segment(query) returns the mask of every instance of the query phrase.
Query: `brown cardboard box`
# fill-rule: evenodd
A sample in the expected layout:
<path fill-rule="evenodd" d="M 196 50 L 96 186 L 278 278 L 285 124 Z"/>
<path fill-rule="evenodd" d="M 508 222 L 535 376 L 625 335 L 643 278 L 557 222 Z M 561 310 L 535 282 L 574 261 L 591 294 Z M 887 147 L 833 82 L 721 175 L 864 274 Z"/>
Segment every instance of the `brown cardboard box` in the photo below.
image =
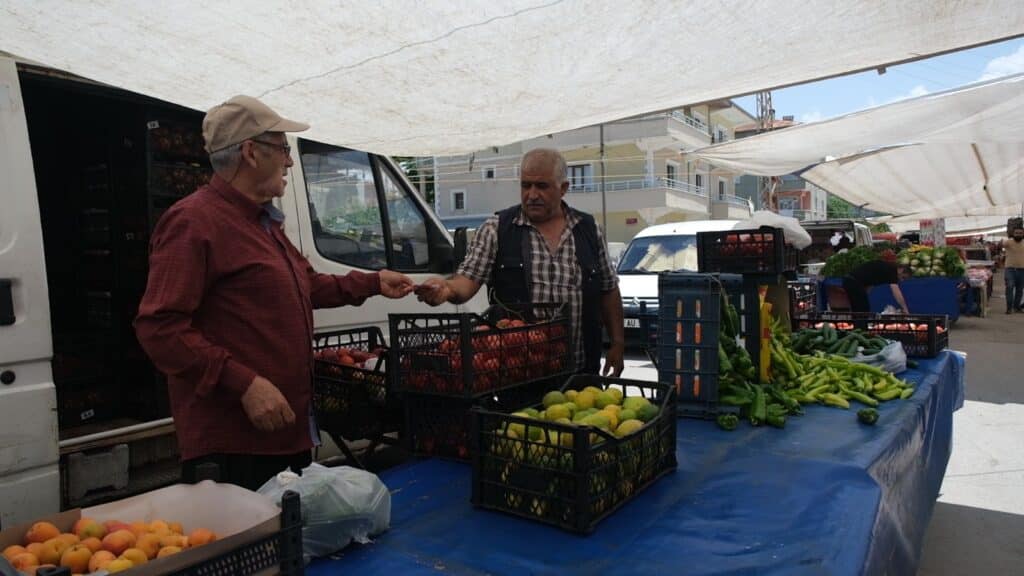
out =
<path fill-rule="evenodd" d="M 0 550 L 15 544 L 22 544 L 23 536 L 35 521 L 50 521 L 63 532 L 69 532 L 76 521 L 83 516 L 99 521 L 118 520 L 125 522 L 162 520 L 181 522 L 186 534 L 193 529 L 200 527 L 210 529 L 217 534 L 218 540 L 210 544 L 185 550 L 178 554 L 155 560 L 123 572 L 131 576 L 157 576 L 170 573 L 253 542 L 280 529 L 280 510 L 276 504 L 260 494 L 237 486 L 206 481 L 194 485 L 178 484 L 121 500 L 88 508 L 71 510 L 3 530 L 0 534 Z M 6 562 L 0 556 L 0 564 Z"/>

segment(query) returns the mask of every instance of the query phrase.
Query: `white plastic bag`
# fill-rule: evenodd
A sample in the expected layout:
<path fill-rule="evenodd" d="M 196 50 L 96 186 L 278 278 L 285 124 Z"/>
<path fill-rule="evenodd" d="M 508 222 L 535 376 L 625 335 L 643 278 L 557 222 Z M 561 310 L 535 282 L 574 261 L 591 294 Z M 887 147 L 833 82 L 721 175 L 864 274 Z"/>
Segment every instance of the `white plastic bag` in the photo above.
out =
<path fill-rule="evenodd" d="M 369 536 L 378 534 L 388 529 L 390 522 L 390 492 L 375 474 L 347 466 L 330 468 L 314 463 L 302 471 L 302 476 L 288 470 L 280 473 L 266 482 L 257 492 L 278 503 L 286 490 L 296 491 L 300 496 L 303 524 L 303 543 L 305 562 L 309 562 L 311 558 L 329 555 L 345 547 L 353 540 L 362 543 L 370 542 Z"/>
<path fill-rule="evenodd" d="M 768 211 L 755 211 L 748 220 L 741 221 L 733 228 L 738 230 L 743 229 L 757 228 L 764 226 L 780 228 L 784 230 L 786 242 L 799 250 L 803 249 L 811 245 L 812 241 L 810 234 L 802 227 L 797 219 L 781 215 Z"/>
<path fill-rule="evenodd" d="M 859 353 L 850 361 L 874 366 L 891 373 L 896 374 L 900 373 L 906 370 L 907 358 L 904 348 L 901 342 L 897 341 L 888 341 L 888 343 L 879 353 L 865 356 Z"/>

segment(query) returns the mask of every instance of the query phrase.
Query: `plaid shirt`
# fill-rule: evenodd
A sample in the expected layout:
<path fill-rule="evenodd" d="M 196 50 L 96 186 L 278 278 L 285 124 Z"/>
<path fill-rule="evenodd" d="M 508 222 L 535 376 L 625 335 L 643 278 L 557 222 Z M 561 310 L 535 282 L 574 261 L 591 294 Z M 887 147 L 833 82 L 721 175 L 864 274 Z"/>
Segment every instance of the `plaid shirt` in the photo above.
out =
<path fill-rule="evenodd" d="M 532 255 L 530 259 L 531 297 L 533 302 L 544 303 L 560 303 L 565 302 L 569 303 L 577 367 L 581 367 L 583 362 L 583 343 L 581 335 L 582 291 L 582 274 L 576 254 L 573 227 L 581 222 L 581 218 L 563 202 L 562 207 L 567 219 L 567 226 L 560 237 L 557 248 L 552 254 L 542 233 L 527 220 L 522 212 L 514 221 L 515 225 L 528 227 Z M 482 283 L 488 282 L 496 259 L 498 244 L 498 216 L 489 217 L 478 230 L 467 250 L 466 257 L 457 273 Z M 602 292 L 612 291 L 618 284 L 617 276 L 610 263 L 602 231 L 598 225 L 597 232 L 599 243 L 597 259 L 600 276 L 600 288 Z"/>

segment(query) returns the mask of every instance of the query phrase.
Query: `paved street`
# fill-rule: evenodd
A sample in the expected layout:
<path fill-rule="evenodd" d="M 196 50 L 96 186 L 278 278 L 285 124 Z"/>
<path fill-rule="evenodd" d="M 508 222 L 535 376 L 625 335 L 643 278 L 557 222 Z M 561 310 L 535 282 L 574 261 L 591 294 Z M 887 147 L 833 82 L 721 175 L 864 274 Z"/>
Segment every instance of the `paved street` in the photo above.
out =
<path fill-rule="evenodd" d="M 1024 451 L 1020 448 L 1024 437 L 1024 333 L 1024 314 L 1005 315 L 1002 280 L 999 276 L 995 286 L 995 298 L 990 302 L 988 318 L 962 317 L 951 333 L 951 347 L 967 352 L 966 405 L 954 415 L 953 451 L 925 542 L 919 574 L 923 576 L 953 576 L 977 574 L 1019 574 L 1024 561 Z"/>

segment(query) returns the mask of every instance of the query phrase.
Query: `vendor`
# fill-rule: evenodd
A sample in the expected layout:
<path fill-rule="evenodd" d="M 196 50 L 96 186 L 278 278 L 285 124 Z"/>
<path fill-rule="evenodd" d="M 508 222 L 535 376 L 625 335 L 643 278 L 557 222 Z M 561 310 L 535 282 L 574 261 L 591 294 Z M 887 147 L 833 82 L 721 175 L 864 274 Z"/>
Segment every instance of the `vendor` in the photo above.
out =
<path fill-rule="evenodd" d="M 1012 237 L 1002 242 L 1005 253 L 1005 269 L 1004 274 L 1006 293 L 1006 314 L 1010 314 L 1015 311 L 1019 313 L 1024 313 L 1024 228 L 1016 227 L 1012 232 Z"/>
<path fill-rule="evenodd" d="M 894 298 L 905 314 L 910 312 L 898 283 L 910 276 L 909 267 L 882 260 L 876 260 L 862 264 L 851 271 L 843 280 L 843 287 L 847 294 L 853 312 L 870 312 L 870 305 L 868 295 L 872 287 L 885 284 L 889 285 Z"/>

